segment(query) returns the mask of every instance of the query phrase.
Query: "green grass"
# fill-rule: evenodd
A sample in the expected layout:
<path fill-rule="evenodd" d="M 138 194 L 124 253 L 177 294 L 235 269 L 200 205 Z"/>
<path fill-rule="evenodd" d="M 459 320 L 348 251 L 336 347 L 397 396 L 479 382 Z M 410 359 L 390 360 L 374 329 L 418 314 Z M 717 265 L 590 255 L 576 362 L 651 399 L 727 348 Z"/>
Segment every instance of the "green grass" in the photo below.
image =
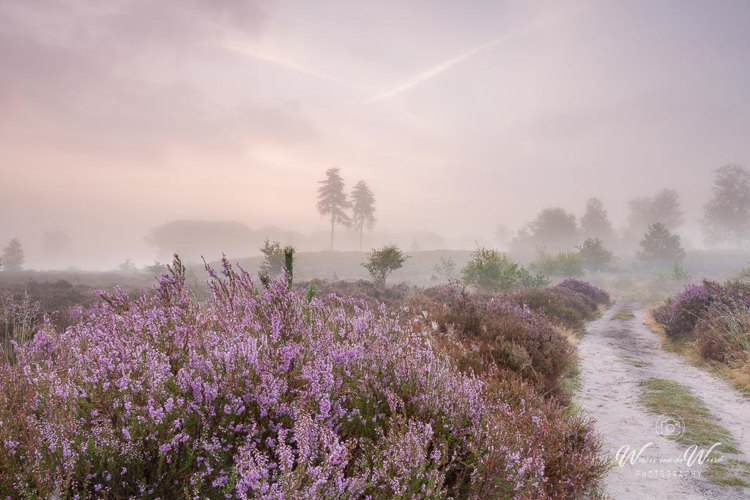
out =
<path fill-rule="evenodd" d="M 688 388 L 672 380 L 651 378 L 641 383 L 643 390 L 640 401 L 651 413 L 680 416 L 684 423 L 684 432 L 675 437 L 675 441 L 688 445 L 695 445 L 709 447 L 716 443 L 721 443 L 715 450 L 730 453 L 739 453 L 736 442 L 729 431 L 716 423 L 716 419 L 711 413 L 703 400 L 691 393 Z"/>
<path fill-rule="evenodd" d="M 611 320 L 616 321 L 627 321 L 635 318 L 634 313 L 629 309 L 621 309 L 611 317 Z"/>
<path fill-rule="evenodd" d="M 562 391 L 568 400 L 566 411 L 568 415 L 573 415 L 581 412 L 581 409 L 575 402 L 574 394 L 581 388 L 580 372 L 580 368 L 578 364 L 574 364 L 567 376 L 562 381 Z"/>
<path fill-rule="evenodd" d="M 743 460 L 731 459 L 709 463 L 704 473 L 710 482 L 725 486 L 733 486 L 750 487 L 750 462 Z"/>

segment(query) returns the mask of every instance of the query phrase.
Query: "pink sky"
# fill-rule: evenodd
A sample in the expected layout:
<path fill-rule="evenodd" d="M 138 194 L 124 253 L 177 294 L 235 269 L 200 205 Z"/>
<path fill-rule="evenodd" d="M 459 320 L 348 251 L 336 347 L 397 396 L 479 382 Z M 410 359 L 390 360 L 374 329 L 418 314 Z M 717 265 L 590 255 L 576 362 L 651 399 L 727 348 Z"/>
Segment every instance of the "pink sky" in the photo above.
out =
<path fill-rule="evenodd" d="M 750 164 L 750 64 L 750 3 L 735 1 L 480 1 L 468 3 L 430 0 L 373 2 L 282 0 L 159 0 L 6 0 L 0 3 L 0 244 L 15 236 L 25 241 L 31 264 L 46 262 L 38 244 L 44 231 L 65 230 L 81 258 L 118 263 L 129 257 L 149 262 L 153 252 L 143 239 L 153 227 L 175 219 L 216 219 L 240 221 L 253 228 L 274 225 L 306 233 L 328 228 L 315 209 L 316 186 L 328 167 L 339 167 L 349 188 L 360 179 L 369 182 L 377 198 L 379 229 L 394 231 L 430 230 L 452 241 L 491 242 L 498 224 L 516 230 L 546 206 L 560 206 L 580 215 L 589 196 L 601 197 L 617 226 L 624 222 L 628 200 L 667 187 L 680 191 L 690 232 L 710 194 L 712 170 L 726 163 Z"/>

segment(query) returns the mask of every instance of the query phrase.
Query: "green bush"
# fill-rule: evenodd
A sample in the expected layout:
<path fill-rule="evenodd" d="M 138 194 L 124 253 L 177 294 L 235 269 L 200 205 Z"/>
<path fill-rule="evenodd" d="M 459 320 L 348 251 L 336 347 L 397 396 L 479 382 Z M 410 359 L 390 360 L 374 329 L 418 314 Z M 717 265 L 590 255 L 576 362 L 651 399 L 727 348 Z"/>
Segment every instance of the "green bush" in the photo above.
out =
<path fill-rule="evenodd" d="M 384 286 L 387 276 L 392 272 L 402 267 L 408 256 L 404 255 L 398 246 L 393 244 L 387 245 L 380 249 L 372 251 L 369 256 L 367 262 L 362 264 L 369 272 L 375 284 L 379 286 Z"/>
<path fill-rule="evenodd" d="M 552 276 L 581 276 L 584 274 L 583 259 L 579 253 L 571 252 L 565 252 L 554 255 L 544 254 L 531 266 L 540 273 Z"/>
<path fill-rule="evenodd" d="M 461 271 L 462 281 L 468 285 L 474 285 L 486 291 L 498 291 L 537 286 L 543 286 L 549 283 L 546 277 L 541 274 L 532 275 L 530 271 L 514 262 L 505 255 L 493 249 L 479 248 L 472 254 L 472 258 Z"/>

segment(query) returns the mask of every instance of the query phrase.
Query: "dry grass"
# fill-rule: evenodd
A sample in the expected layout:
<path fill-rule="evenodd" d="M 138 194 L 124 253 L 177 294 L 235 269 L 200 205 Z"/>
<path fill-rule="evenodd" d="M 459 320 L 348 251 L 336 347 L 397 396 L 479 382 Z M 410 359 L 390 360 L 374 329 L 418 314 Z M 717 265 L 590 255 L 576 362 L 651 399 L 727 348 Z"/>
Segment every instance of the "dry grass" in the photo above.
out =
<path fill-rule="evenodd" d="M 576 347 L 578 344 L 583 330 L 578 329 L 574 329 L 566 327 L 557 326 L 556 328 L 561 334 L 568 342 L 571 346 Z"/>
<path fill-rule="evenodd" d="M 611 320 L 616 321 L 628 321 L 634 319 L 635 317 L 634 313 L 630 309 L 624 308 L 621 309 L 611 317 Z"/>

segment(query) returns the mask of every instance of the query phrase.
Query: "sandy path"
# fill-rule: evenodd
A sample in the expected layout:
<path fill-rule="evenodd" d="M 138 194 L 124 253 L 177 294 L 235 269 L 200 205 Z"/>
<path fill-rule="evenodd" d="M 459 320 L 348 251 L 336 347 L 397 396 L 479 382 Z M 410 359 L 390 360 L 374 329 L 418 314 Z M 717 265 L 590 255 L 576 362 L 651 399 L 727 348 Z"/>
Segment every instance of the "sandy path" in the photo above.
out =
<path fill-rule="evenodd" d="M 727 457 L 747 460 L 750 455 L 750 401 L 742 397 L 727 383 L 683 362 L 677 355 L 663 351 L 658 337 L 643 324 L 644 311 L 635 306 L 617 303 L 599 319 L 591 323 L 579 345 L 581 386 L 575 398 L 584 411 L 596 419 L 597 430 L 603 435 L 604 449 L 614 462 L 623 445 L 637 452 L 646 447 L 634 464 L 627 462 L 622 466 L 616 465 L 605 480 L 605 494 L 614 499 L 716 499 L 750 498 L 750 488 L 715 486 L 702 477 L 703 465 L 682 460 L 688 447 L 667 439 L 657 433 L 659 416 L 646 413 L 637 401 L 641 392 L 640 382 L 651 377 L 674 380 L 688 387 L 705 401 L 722 426 L 731 431 L 744 455 L 727 455 Z M 622 308 L 632 309 L 636 318 L 626 321 L 617 321 L 610 318 Z M 719 459 L 723 454 L 715 451 L 709 454 L 709 459 Z M 672 422 L 662 420 L 661 425 L 668 425 Z"/>

